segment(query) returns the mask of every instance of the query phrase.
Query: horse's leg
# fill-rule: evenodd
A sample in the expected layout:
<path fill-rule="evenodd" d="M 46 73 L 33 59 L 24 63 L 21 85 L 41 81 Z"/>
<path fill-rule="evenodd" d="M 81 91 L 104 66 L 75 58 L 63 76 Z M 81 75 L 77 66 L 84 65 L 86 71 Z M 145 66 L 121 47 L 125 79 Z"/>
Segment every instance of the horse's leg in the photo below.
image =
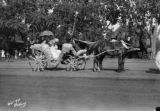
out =
<path fill-rule="evenodd" d="M 99 72 L 99 62 L 98 58 L 94 58 L 93 63 L 93 71 L 97 71 L 98 70 Z"/>
<path fill-rule="evenodd" d="M 123 54 L 119 54 L 118 57 L 118 71 L 120 72 L 124 70 L 124 68 L 125 56 Z"/>
<path fill-rule="evenodd" d="M 149 57 L 148 54 L 147 48 L 145 46 L 144 53 L 145 51 L 145 56 L 146 58 L 145 59 Z"/>
<path fill-rule="evenodd" d="M 97 59 L 97 71 L 100 71 L 100 59 Z"/>
<path fill-rule="evenodd" d="M 98 71 L 102 70 L 102 60 L 104 60 L 99 58 L 97 62 L 97 69 Z"/>
<path fill-rule="evenodd" d="M 106 55 L 102 56 L 101 55 L 99 63 L 100 67 L 100 71 L 101 70 L 103 69 L 103 65 L 102 64 L 105 56 Z"/>
<path fill-rule="evenodd" d="M 93 71 L 96 71 L 95 65 L 96 63 L 96 58 L 94 58 L 93 61 Z"/>
<path fill-rule="evenodd" d="M 122 59 L 121 55 L 118 55 L 118 71 L 120 72 L 122 68 Z"/>
<path fill-rule="evenodd" d="M 102 60 L 99 61 L 99 67 L 101 71 L 102 69 Z"/>

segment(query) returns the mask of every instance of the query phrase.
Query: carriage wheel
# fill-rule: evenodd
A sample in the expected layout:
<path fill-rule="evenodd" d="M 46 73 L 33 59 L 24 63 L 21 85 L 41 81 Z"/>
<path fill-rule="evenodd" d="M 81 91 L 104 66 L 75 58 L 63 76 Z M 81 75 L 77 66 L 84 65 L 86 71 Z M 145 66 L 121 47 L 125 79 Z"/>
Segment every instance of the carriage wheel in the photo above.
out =
<path fill-rule="evenodd" d="M 66 71 L 72 71 L 76 70 L 76 66 L 75 68 L 76 63 L 75 58 L 72 56 L 69 57 L 69 58 L 64 61 L 67 61 L 66 67 Z"/>
<path fill-rule="evenodd" d="M 84 58 L 78 58 L 77 63 L 77 69 L 80 70 L 84 70 L 86 65 L 86 59 Z"/>
<path fill-rule="evenodd" d="M 66 71 L 74 71 L 81 70 L 85 69 L 86 63 L 86 59 L 84 58 L 79 58 L 78 56 L 78 58 L 74 56 L 71 56 L 71 55 L 67 57 L 68 58 L 64 60 L 63 63 L 64 64 L 65 62 L 66 66 Z"/>
<path fill-rule="evenodd" d="M 71 59 L 70 57 L 70 61 L 69 64 L 67 68 L 68 70 L 73 71 L 81 70 L 85 69 L 86 63 L 86 62 L 85 58 L 80 58 L 72 57 Z"/>
<path fill-rule="evenodd" d="M 33 52 L 31 56 L 29 58 L 29 64 L 32 69 L 32 71 L 43 71 L 47 66 L 46 58 L 43 52 L 42 52 L 38 50 L 33 50 Z"/>

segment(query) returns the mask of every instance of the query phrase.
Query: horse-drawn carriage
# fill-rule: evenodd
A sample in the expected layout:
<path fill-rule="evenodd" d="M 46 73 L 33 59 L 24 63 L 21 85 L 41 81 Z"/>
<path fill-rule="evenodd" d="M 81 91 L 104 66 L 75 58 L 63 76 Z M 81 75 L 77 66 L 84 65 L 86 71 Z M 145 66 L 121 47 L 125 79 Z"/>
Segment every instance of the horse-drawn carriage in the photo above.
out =
<path fill-rule="evenodd" d="M 85 52 L 82 53 L 77 55 L 73 54 L 73 51 L 72 46 L 71 46 L 68 44 L 63 44 L 61 50 L 57 49 L 57 47 L 55 46 L 49 46 L 49 45 L 42 42 L 42 43 L 35 44 L 31 45 L 32 54 L 29 57 L 29 64 L 31 67 L 33 71 L 42 71 L 46 69 L 47 68 L 55 68 L 60 64 L 62 64 L 66 66 L 66 70 L 70 70 L 71 71 L 76 70 L 80 70 L 85 68 L 86 62 L 86 56 L 84 56 L 84 54 Z M 41 34 L 41 36 L 47 35 L 51 36 L 54 35 L 50 32 L 48 33 L 47 34 L 45 30 L 45 34 Z M 47 38 L 48 41 L 52 41 L 53 38 L 51 37 L 52 38 Z M 54 39 L 55 43 L 57 40 L 55 37 Z M 46 41 L 45 37 L 44 39 L 43 37 L 43 41 Z"/>
<path fill-rule="evenodd" d="M 121 70 L 119 71 L 124 70 L 124 60 L 127 55 L 132 52 L 139 51 L 139 47 L 138 49 L 131 46 L 127 46 L 127 43 L 122 40 L 120 41 L 110 41 L 105 39 L 103 40 L 99 40 L 95 42 L 92 42 L 77 40 L 74 39 L 75 44 L 80 46 L 81 49 L 85 49 L 83 50 L 81 50 L 82 53 L 76 52 L 76 55 L 74 48 L 70 45 L 72 44 L 63 44 L 61 50 L 56 49 L 53 51 L 49 50 L 51 49 L 50 47 L 43 44 L 35 44 L 31 46 L 32 51 L 32 55 L 29 57 L 31 58 L 29 63 L 33 70 L 38 71 L 43 70 L 49 67 L 57 67 L 60 63 L 66 65 L 66 70 L 77 70 L 84 69 L 86 64 L 86 59 L 91 58 L 93 58 L 93 71 L 97 71 L 96 70 L 100 71 L 102 68 L 102 62 L 104 58 L 106 55 L 111 56 L 117 56 L 118 58 L 118 69 Z M 90 55 L 91 54 L 94 56 L 86 56 L 86 54 Z M 58 56 L 55 57 L 53 56 L 54 54 Z M 96 67 L 97 64 L 97 69 Z"/>

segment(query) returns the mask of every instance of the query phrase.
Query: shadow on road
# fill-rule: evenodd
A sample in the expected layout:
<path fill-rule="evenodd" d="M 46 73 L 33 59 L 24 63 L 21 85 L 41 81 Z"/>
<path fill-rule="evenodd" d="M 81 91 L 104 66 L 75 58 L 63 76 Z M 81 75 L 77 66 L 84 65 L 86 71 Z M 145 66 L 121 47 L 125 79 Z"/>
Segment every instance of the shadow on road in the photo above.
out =
<path fill-rule="evenodd" d="M 151 73 L 156 74 L 160 74 L 160 70 L 154 68 L 151 68 L 145 72 L 147 73 Z"/>
<path fill-rule="evenodd" d="M 103 68 L 102 71 L 115 71 L 116 73 L 117 69 L 109 68 L 108 68 Z M 89 68 L 88 70 L 92 70 L 93 72 L 93 68 Z"/>
<path fill-rule="evenodd" d="M 63 68 L 46 68 L 46 70 L 53 71 L 57 71 L 66 70 Z"/>
<path fill-rule="evenodd" d="M 126 69 L 122 70 L 121 71 L 116 68 L 103 68 L 102 71 L 108 71 L 121 72 L 128 71 L 130 69 Z M 87 69 L 90 70 L 94 70 L 91 68 Z"/>

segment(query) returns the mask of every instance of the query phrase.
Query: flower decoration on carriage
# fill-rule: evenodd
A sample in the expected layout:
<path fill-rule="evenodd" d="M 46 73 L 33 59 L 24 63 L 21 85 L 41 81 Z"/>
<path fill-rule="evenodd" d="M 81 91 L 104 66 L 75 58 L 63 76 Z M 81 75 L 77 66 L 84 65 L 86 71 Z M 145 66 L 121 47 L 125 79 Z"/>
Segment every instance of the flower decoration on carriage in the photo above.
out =
<path fill-rule="evenodd" d="M 46 46 L 42 44 L 35 44 L 30 47 L 32 50 L 36 50 L 42 52 L 48 57 L 52 57 L 52 55 L 50 51 L 49 47 Z"/>

